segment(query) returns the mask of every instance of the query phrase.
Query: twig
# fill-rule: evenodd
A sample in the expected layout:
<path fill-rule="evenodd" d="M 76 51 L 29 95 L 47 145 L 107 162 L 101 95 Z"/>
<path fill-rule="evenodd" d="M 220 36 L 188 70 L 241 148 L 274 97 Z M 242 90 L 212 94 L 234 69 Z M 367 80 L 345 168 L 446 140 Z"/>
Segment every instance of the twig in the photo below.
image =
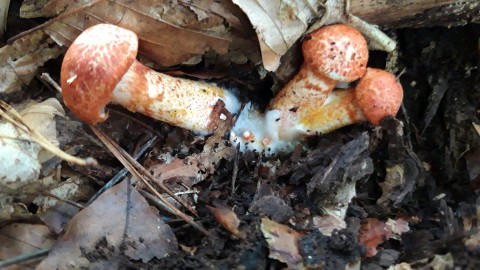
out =
<path fill-rule="evenodd" d="M 233 168 L 231 184 L 231 192 L 232 196 L 234 194 L 236 189 L 235 186 L 238 175 L 238 171 L 239 155 L 239 151 L 240 145 L 239 143 L 235 149 L 235 150 L 233 162 Z"/>
<path fill-rule="evenodd" d="M 75 207 L 80 209 L 84 209 L 86 207 L 82 205 L 77 203 L 70 200 L 67 200 L 60 197 L 54 194 L 47 192 L 43 192 L 42 195 L 44 196 L 51 197 L 59 201 L 61 201 L 65 203 L 69 204 Z"/>
<path fill-rule="evenodd" d="M 107 1 L 105 0 L 95 0 L 92 2 L 88 3 L 84 5 L 64 12 L 58 16 L 52 19 L 51 19 L 40 25 L 36 26 L 18 34 L 18 35 L 12 37 L 7 40 L 7 44 L 11 44 L 16 40 L 28 35 L 34 32 L 39 30 L 43 30 L 46 27 L 54 23 L 62 20 L 68 17 L 90 8 L 98 4 Z M 73 27 L 75 26 L 71 25 L 69 26 Z"/>
<path fill-rule="evenodd" d="M 151 174 L 124 150 L 120 147 L 103 133 L 94 126 L 89 126 L 92 130 L 125 167 L 136 177 L 142 181 L 148 188 L 152 192 L 167 206 L 171 208 L 175 213 L 175 214 L 183 219 L 188 223 L 206 235 L 211 237 L 211 234 L 207 231 L 200 225 L 196 223 L 193 219 L 182 212 L 162 196 L 143 176 L 147 177 L 150 181 L 155 182 L 155 180 Z M 157 183 L 161 188 L 180 203 L 185 206 L 185 203 L 168 189 L 166 186 L 161 183 Z M 197 212 L 188 206 L 187 209 L 193 210 L 193 214 Z"/>
<path fill-rule="evenodd" d="M 98 190 L 94 196 L 92 196 L 86 204 L 87 207 L 89 205 L 95 200 L 108 189 L 116 184 L 127 174 L 128 170 L 127 168 L 124 168 L 120 171 L 108 182 L 99 190 Z M 149 140 L 144 144 L 141 147 L 134 155 L 133 159 L 137 159 L 144 154 L 146 150 L 150 148 L 150 147 L 157 138 L 157 136 L 155 136 Z"/>
<path fill-rule="evenodd" d="M 176 215 L 176 213 L 166 205 L 164 204 L 162 200 L 159 199 L 155 196 L 148 192 L 144 190 L 138 190 L 142 196 L 143 196 L 148 199 L 154 204 L 164 209 L 170 213 L 174 215 Z"/>
<path fill-rule="evenodd" d="M 50 251 L 51 249 L 49 248 L 45 248 L 47 249 L 41 249 L 34 252 L 28 254 L 24 254 L 14 257 L 10 258 L 0 261 L 0 269 L 11 265 L 18 264 L 34 259 L 47 255 Z"/>
<path fill-rule="evenodd" d="M 68 162 L 76 164 L 83 166 L 94 166 L 98 165 L 97 161 L 94 158 L 90 157 L 83 159 L 70 155 L 66 153 L 53 144 L 41 134 L 37 131 L 29 126 L 23 119 L 21 115 L 12 107 L 4 101 L 0 101 L 0 116 L 2 117 L 13 125 L 21 132 L 29 136 L 34 141 L 43 147 L 43 148 L 62 159 Z M 8 115 L 11 114 L 12 116 Z"/>
<path fill-rule="evenodd" d="M 44 80 L 46 82 L 50 85 L 56 90 L 60 93 L 62 93 L 62 89 L 61 88 L 49 74 L 50 73 L 42 73 L 40 77 L 40 79 Z"/>
<path fill-rule="evenodd" d="M 319 5 L 325 8 L 325 12 L 320 20 L 315 23 L 310 29 L 309 32 L 314 30 L 321 26 L 336 23 L 342 23 L 347 24 L 355 28 L 368 38 L 372 47 L 383 50 L 387 52 L 392 52 L 396 47 L 396 41 L 389 37 L 378 28 L 372 24 L 369 23 L 350 13 L 350 0 L 327 0 L 326 3 Z"/>
<path fill-rule="evenodd" d="M 197 212 L 187 204 L 180 198 L 173 193 L 169 188 L 162 183 L 158 183 L 148 170 L 147 170 L 133 158 L 132 158 L 130 154 L 126 152 L 123 148 L 120 147 L 112 140 L 102 132 L 95 127 L 94 126 L 90 126 L 97 136 L 107 145 L 114 155 L 115 154 L 106 143 L 107 141 L 113 149 L 120 155 L 137 171 L 154 183 L 160 186 L 160 188 L 191 212 L 197 216 Z M 102 137 L 98 136 L 101 135 Z"/>

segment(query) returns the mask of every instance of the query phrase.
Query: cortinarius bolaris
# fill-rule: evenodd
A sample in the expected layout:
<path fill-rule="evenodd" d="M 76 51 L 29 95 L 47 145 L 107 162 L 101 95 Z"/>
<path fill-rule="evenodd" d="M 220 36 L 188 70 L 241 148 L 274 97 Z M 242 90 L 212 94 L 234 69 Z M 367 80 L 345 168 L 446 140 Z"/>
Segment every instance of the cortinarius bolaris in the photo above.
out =
<path fill-rule="evenodd" d="M 262 114 L 247 104 L 244 109 L 238 116 L 230 135 L 231 142 L 235 145 L 240 144 L 240 151 L 254 150 L 268 154 L 289 150 L 306 136 L 328 132 L 349 124 L 367 120 L 376 125 L 386 116 L 395 116 L 400 106 L 403 95 L 401 86 L 394 76 L 382 70 L 367 68 L 368 52 L 366 42 L 360 33 L 351 27 L 342 24 L 323 27 L 309 35 L 302 45 L 305 60 L 299 72 L 277 95 L 270 103 L 266 112 Z M 76 116 L 90 125 L 106 120 L 105 106 L 110 103 L 120 104 L 132 111 L 139 112 L 168 123 L 188 129 L 201 134 L 212 133 L 222 117 L 222 106 L 231 114 L 237 114 L 241 106 L 238 98 L 228 91 L 207 83 L 177 78 L 156 72 L 136 60 L 138 39 L 135 33 L 113 25 L 99 24 L 84 31 L 74 42 L 66 53 L 61 72 L 61 84 L 65 103 Z M 351 82 L 361 78 L 355 89 L 331 91 L 337 82 Z"/>
<path fill-rule="evenodd" d="M 155 71 L 145 66 L 136 60 L 138 45 L 138 36 L 133 32 L 115 25 L 105 24 L 98 24 L 86 30 L 75 40 L 66 53 L 61 67 L 61 85 L 65 104 L 75 115 L 86 123 L 93 124 L 103 121 L 108 117 L 104 110 L 107 104 L 112 103 L 121 105 L 132 111 L 144 114 L 156 119 L 203 134 L 211 133 L 222 117 L 219 100 L 223 101 L 227 110 L 232 114 L 238 112 L 240 104 L 236 96 L 228 91 L 207 83 L 172 77 Z"/>
<path fill-rule="evenodd" d="M 322 132 L 322 130 L 315 130 L 309 122 L 311 110 L 321 107 L 335 86 L 336 82 L 351 82 L 360 78 L 365 72 L 368 59 L 368 49 L 366 41 L 359 31 L 349 26 L 339 24 L 320 28 L 306 37 L 302 45 L 302 49 L 304 57 L 304 62 L 299 72 L 276 96 L 270 103 L 268 110 L 262 115 L 248 107 L 241 113 L 232 131 L 231 140 L 240 144 L 240 149 L 248 149 L 260 151 L 266 150 L 273 152 L 290 148 L 302 138 L 306 136 Z"/>

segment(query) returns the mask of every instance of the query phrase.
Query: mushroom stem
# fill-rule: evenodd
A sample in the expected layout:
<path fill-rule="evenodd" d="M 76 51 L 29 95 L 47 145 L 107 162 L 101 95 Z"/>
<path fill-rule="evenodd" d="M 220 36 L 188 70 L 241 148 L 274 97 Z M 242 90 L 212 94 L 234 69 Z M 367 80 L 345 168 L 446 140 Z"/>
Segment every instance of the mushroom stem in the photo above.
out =
<path fill-rule="evenodd" d="M 309 67 L 308 64 L 304 63 L 297 74 L 290 80 L 274 98 L 270 103 L 270 107 L 276 109 L 290 110 L 294 108 L 298 108 L 315 100 L 318 106 L 324 102 L 335 86 L 336 81 L 322 74 L 313 72 L 312 68 Z"/>
<path fill-rule="evenodd" d="M 355 99 L 355 88 L 349 88 L 351 89 L 337 90 L 333 91 L 322 106 L 305 108 L 305 111 L 309 110 L 309 113 L 303 113 L 300 117 L 300 123 L 309 131 L 305 134 L 327 133 L 348 125 L 364 121 L 366 120 Z"/>
<path fill-rule="evenodd" d="M 240 107 L 240 103 L 236 97 L 230 92 L 211 84 L 203 82 L 174 77 L 154 71 L 135 60 L 114 89 L 111 102 L 122 106 L 133 112 L 138 112 L 164 122 L 190 130 L 200 134 L 204 134 L 212 132 L 222 118 L 225 120 L 225 115 L 222 116 L 222 105 L 231 113 L 236 113 Z M 218 103 L 220 99 L 224 104 Z"/>
<path fill-rule="evenodd" d="M 396 77 L 386 71 L 372 68 L 368 68 L 364 76 L 360 80 L 355 88 L 333 91 L 322 107 L 313 107 L 304 109 L 310 113 L 299 115 L 300 124 L 308 130 L 310 135 L 312 132 L 321 133 L 327 133 L 339 128 L 352 124 L 364 121 L 368 121 L 372 124 L 377 125 L 386 117 L 396 115 L 400 107 L 403 97 L 403 91 L 401 86 Z"/>

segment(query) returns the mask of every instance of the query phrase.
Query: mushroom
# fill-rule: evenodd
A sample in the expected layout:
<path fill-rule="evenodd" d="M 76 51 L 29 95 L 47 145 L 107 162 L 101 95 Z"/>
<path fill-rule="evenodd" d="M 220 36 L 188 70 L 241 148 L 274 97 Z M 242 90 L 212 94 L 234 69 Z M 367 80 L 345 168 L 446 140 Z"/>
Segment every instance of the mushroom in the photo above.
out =
<path fill-rule="evenodd" d="M 320 133 L 327 133 L 347 125 L 367 121 L 374 125 L 379 125 L 382 120 L 389 116 L 395 116 L 400 108 L 403 97 L 403 90 L 401 85 L 395 76 L 388 72 L 383 70 L 371 68 L 367 68 L 367 70 L 355 88 L 333 91 L 322 107 L 310 107 L 310 113 L 301 116 L 301 123 L 307 128 Z"/>
<path fill-rule="evenodd" d="M 303 105 L 302 110 L 295 114 L 277 110 L 270 110 L 262 115 L 248 107 L 240 114 L 229 139 L 235 144 L 240 143 L 240 149 L 244 151 L 249 150 L 264 151 L 268 154 L 291 150 L 300 140 L 309 135 L 327 133 L 347 125 L 364 121 L 377 125 L 387 116 L 395 116 L 399 109 L 403 98 L 403 89 L 395 76 L 383 70 L 368 68 L 364 75 L 355 88 L 333 91 L 328 97 L 322 106 L 316 106 L 314 100 L 308 105 Z M 244 134 L 248 128 L 249 141 L 238 138 L 236 134 Z M 290 136 L 282 136 L 282 132 L 290 134 Z"/>
<path fill-rule="evenodd" d="M 217 125 L 220 119 L 225 119 L 221 106 L 225 106 L 229 113 L 236 113 L 240 107 L 240 102 L 231 92 L 207 83 L 172 77 L 155 71 L 145 66 L 136 60 L 138 45 L 138 36 L 133 32 L 115 25 L 105 24 L 97 24 L 81 33 L 67 51 L 64 58 L 61 69 L 61 85 L 65 104 L 78 118 L 89 124 L 94 124 L 104 121 L 108 116 L 105 110 L 105 106 L 110 103 L 119 104 L 132 111 L 141 113 L 159 120 L 203 134 L 211 133 Z"/>
<path fill-rule="evenodd" d="M 270 103 L 267 111 L 263 115 L 252 109 L 249 104 L 240 114 L 231 134 L 231 139 L 234 144 L 240 143 L 240 149 L 250 149 L 260 151 L 267 149 L 271 151 L 276 151 L 280 149 L 289 148 L 297 142 L 300 138 L 317 132 L 304 126 L 301 118 L 308 114 L 311 109 L 321 107 L 335 86 L 337 82 L 351 82 L 361 77 L 365 72 L 368 59 L 368 48 L 364 37 L 355 29 L 346 25 L 338 24 L 320 28 L 306 37 L 302 45 L 304 61 L 299 71 L 295 76 L 274 98 Z"/>
<path fill-rule="evenodd" d="M 365 72 L 368 59 L 368 49 L 366 41 L 359 31 L 347 25 L 338 24 L 323 27 L 319 29 L 307 36 L 302 44 L 302 49 L 304 61 L 299 71 L 295 76 L 275 97 L 270 103 L 269 108 L 275 110 L 296 110 L 301 109 L 304 105 L 308 105 L 314 101 L 316 106 L 320 106 L 331 92 L 337 82 L 351 82 L 360 78 Z"/>

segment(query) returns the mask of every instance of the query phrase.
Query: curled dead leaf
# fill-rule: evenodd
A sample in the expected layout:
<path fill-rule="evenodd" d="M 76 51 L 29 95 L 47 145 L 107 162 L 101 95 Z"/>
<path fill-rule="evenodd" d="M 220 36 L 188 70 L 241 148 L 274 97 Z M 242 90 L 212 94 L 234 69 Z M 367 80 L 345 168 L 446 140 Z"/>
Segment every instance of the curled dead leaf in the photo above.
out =
<path fill-rule="evenodd" d="M 239 230 L 240 221 L 235 213 L 228 207 L 217 203 L 214 207 L 206 205 L 207 208 L 212 214 L 222 227 L 223 227 L 228 231 L 235 236 L 239 238 L 245 238 L 245 232 Z"/>

